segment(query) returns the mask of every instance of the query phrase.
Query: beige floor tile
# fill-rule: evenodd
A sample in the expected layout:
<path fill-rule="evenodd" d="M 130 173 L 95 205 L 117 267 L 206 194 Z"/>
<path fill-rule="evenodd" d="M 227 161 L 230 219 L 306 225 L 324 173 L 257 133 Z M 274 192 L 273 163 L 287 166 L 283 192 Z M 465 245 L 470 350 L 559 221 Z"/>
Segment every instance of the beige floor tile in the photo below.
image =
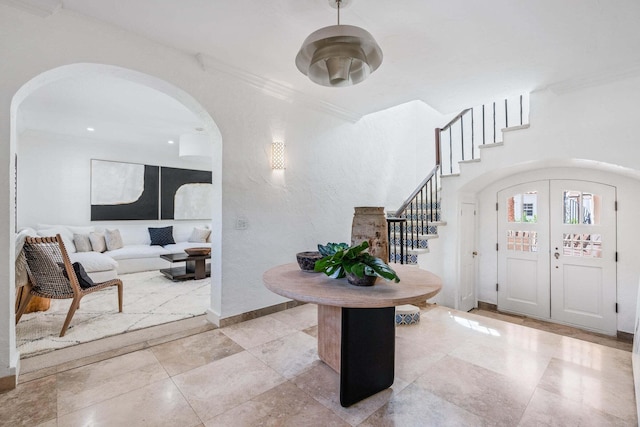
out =
<path fill-rule="evenodd" d="M 201 421 L 190 407 L 180 392 L 170 379 L 164 380 L 82 409 L 58 418 L 58 427 L 91 425 L 100 426 L 110 426 L 117 427 L 126 426 L 131 427 L 135 426 L 170 427 L 176 426 L 189 427 L 201 425 Z"/>
<path fill-rule="evenodd" d="M 429 343 L 406 338 L 402 336 L 397 336 L 395 346 L 395 376 L 407 382 L 412 382 L 420 376 L 435 362 L 443 358 L 446 354 L 436 350 Z"/>
<path fill-rule="evenodd" d="M 321 363 L 318 356 L 316 339 L 302 332 L 295 333 L 250 349 L 248 351 L 269 366 L 286 378 L 290 379 L 298 375 L 311 368 L 316 364 Z"/>
<path fill-rule="evenodd" d="M 492 423 L 433 394 L 415 385 L 411 384 L 392 398 L 387 403 L 368 418 L 359 426 L 364 427 L 393 426 L 433 426 L 446 427 L 475 426 L 488 426 Z"/>
<path fill-rule="evenodd" d="M 150 350 L 142 350 L 57 374 L 58 415 L 69 413 L 88 406 L 101 402 L 164 379 L 169 378 L 166 372 Z"/>
<path fill-rule="evenodd" d="M 304 304 L 299 306 L 272 314 L 270 316 L 288 325 L 289 326 L 298 330 L 303 330 L 318 324 L 317 323 L 317 304 Z"/>
<path fill-rule="evenodd" d="M 44 378 L 21 384 L 15 389 L 4 393 L 0 393 L 0 425 L 7 426 L 31 426 L 40 424 L 57 417 L 56 394 L 56 380 L 55 376 L 49 376 Z"/>
<path fill-rule="evenodd" d="M 221 329 L 222 332 L 246 349 L 257 346 L 293 333 L 298 331 L 294 328 L 289 326 L 285 323 L 269 316 L 266 316 L 232 325 Z"/>
<path fill-rule="evenodd" d="M 345 408 L 340 405 L 340 394 L 339 375 L 323 362 L 292 380 L 297 386 L 336 414 L 341 418 L 350 424 L 355 426 L 361 423 L 373 413 L 389 401 L 390 398 L 405 388 L 409 384 L 398 378 L 396 378 L 392 387 L 380 392 L 349 407 Z"/>
<path fill-rule="evenodd" d="M 529 327 L 529 318 L 512 323 L 433 305 L 422 308 L 419 325 L 396 328 L 396 379 L 393 387 L 348 408 L 339 405 L 339 375 L 317 359 L 315 305 L 306 305 L 272 315 L 213 331 L 209 328 L 198 330 L 199 334 L 185 338 L 182 328 L 173 329 L 174 336 L 154 335 L 156 347 L 123 355 L 138 348 L 128 347 L 110 352 L 90 351 L 80 360 L 32 364 L 32 372 L 15 390 L 0 395 L 0 425 L 111 425 L 115 426 L 160 425 L 200 426 L 229 425 L 360 425 L 372 426 L 487 425 L 599 425 L 637 425 L 630 353 Z M 570 333 L 579 338 L 580 334 L 559 328 L 554 331 Z M 76 406 L 90 405 L 66 414 Z M 46 357 L 56 359 L 56 352 Z"/>
<path fill-rule="evenodd" d="M 499 346 L 485 345 L 474 341 L 470 341 L 463 344 L 448 354 L 454 357 L 503 375 L 509 378 L 520 387 L 524 390 L 533 391 L 544 373 L 551 359 L 550 356 L 537 355 L 536 353 L 523 350 L 513 346 Z"/>
<path fill-rule="evenodd" d="M 562 342 L 563 337 L 555 334 L 515 324 L 504 324 L 505 326 L 499 330 L 494 329 L 497 333 L 482 335 L 477 335 L 470 340 L 482 345 L 507 349 L 517 349 L 542 357 L 553 357 L 556 353 Z"/>
<path fill-rule="evenodd" d="M 512 315 L 506 314 L 485 310 L 472 309 L 470 313 L 479 315 L 511 323 L 519 324 L 523 324 L 526 319 L 522 316 Z"/>
<path fill-rule="evenodd" d="M 470 313 L 474 315 L 496 319 L 511 323 L 517 324 L 559 335 L 570 337 L 627 351 L 631 351 L 632 345 L 630 341 L 583 330 L 574 327 L 526 317 L 522 316 L 480 309 L 473 309 Z"/>
<path fill-rule="evenodd" d="M 56 374 L 58 371 L 57 367 L 51 367 L 29 372 L 23 373 L 21 372 L 19 376 L 19 382 L 22 384 L 36 379 L 40 379 L 48 376 Z"/>
<path fill-rule="evenodd" d="M 324 426 L 333 426 L 340 427 L 350 425 L 302 391 L 290 382 L 286 382 L 206 422 L 206 427 L 226 427 L 231 426 L 238 427 L 269 426 Z"/>
<path fill-rule="evenodd" d="M 634 392 L 633 377 L 625 374 L 614 374 L 611 370 L 605 371 L 557 359 L 552 359 L 539 384 L 539 388 L 564 397 L 575 402 L 586 405 L 629 422 L 637 422 Z"/>
<path fill-rule="evenodd" d="M 556 358 L 577 364 L 586 367 L 609 373 L 613 375 L 619 374 L 631 377 L 633 372 L 630 352 L 625 351 L 568 337 L 561 337 L 560 345 L 557 346 L 556 351 L 553 355 Z"/>
<path fill-rule="evenodd" d="M 409 341 L 426 344 L 434 351 L 446 354 L 473 337 L 475 333 L 469 329 L 456 323 L 453 319 L 439 320 L 423 319 L 421 315 L 421 320 L 417 325 L 403 326 L 398 326 L 395 333 L 397 339 L 403 338 Z"/>
<path fill-rule="evenodd" d="M 609 414 L 597 410 L 585 405 L 575 402 L 539 388 L 535 392 L 524 414 L 519 426 L 524 427 L 554 426 L 561 427 L 596 426 L 600 427 L 615 426 L 630 426 L 637 425 L 633 422 L 626 421 Z"/>
<path fill-rule="evenodd" d="M 415 381 L 415 384 L 456 405 L 483 418 L 505 425 L 516 425 L 520 419 L 532 394 L 533 390 L 523 390 L 518 383 L 505 376 L 456 358 L 447 356 L 438 362 L 434 363 L 426 373 Z"/>
<path fill-rule="evenodd" d="M 318 333 L 318 325 L 314 326 L 304 329 L 303 332 L 317 339 Z"/>
<path fill-rule="evenodd" d="M 244 351 L 173 377 L 174 381 L 193 408 L 202 420 L 208 420 L 241 404 L 264 392 L 273 388 L 287 380 L 248 352 Z"/>
<path fill-rule="evenodd" d="M 158 345 L 150 349 L 158 360 L 166 370 L 170 376 L 173 376 L 237 353 L 243 351 L 243 348 L 225 335 L 219 330 L 214 330 Z"/>

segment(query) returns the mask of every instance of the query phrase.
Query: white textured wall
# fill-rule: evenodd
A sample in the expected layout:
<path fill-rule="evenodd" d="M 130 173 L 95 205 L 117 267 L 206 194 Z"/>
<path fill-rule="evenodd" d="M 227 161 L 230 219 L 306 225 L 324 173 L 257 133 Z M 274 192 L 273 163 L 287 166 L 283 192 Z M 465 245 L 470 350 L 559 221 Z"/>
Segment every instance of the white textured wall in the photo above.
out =
<path fill-rule="evenodd" d="M 475 237 L 479 248 L 477 290 L 478 300 L 496 303 L 495 284 L 497 280 L 495 246 L 497 236 L 495 210 L 496 192 L 505 187 L 535 179 L 562 177 L 607 183 L 617 187 L 619 204 L 618 221 L 618 301 L 619 305 L 618 330 L 632 333 L 638 278 L 640 274 L 640 249 L 636 243 L 640 237 L 640 228 L 637 224 L 638 198 L 640 191 L 640 135 L 637 131 L 637 101 L 640 97 L 640 78 L 630 78 L 616 82 L 560 95 L 545 91 L 531 94 L 530 128 L 505 134 L 504 146 L 481 150 L 481 163 L 461 165 L 461 177 L 443 179 L 443 217 L 449 225 L 442 228 L 438 246 L 441 251 L 438 256 L 448 261 L 441 263 L 446 287 L 443 293 L 443 303 L 454 306 L 457 298 L 458 257 L 457 212 L 461 200 L 475 200 L 478 204 L 478 231 Z"/>
<path fill-rule="evenodd" d="M 412 103 L 368 116 L 354 124 L 300 109 L 292 109 L 274 98 L 260 97 L 247 104 L 244 97 L 252 96 L 252 90 L 248 89 L 230 105 L 245 113 L 229 118 L 233 126 L 227 127 L 225 117 L 215 116 L 222 130 L 224 139 L 224 212 L 223 227 L 225 231 L 223 243 L 225 268 L 223 282 L 222 316 L 226 317 L 282 301 L 263 286 L 261 276 L 266 269 L 282 263 L 295 262 L 296 252 L 314 249 L 318 243 L 330 241 L 349 241 L 354 206 L 383 206 L 396 209 L 428 172 L 428 165 L 433 163 L 433 151 L 427 142 L 433 132 L 431 122 L 436 123 L 440 117 L 420 103 Z M 286 171 L 270 170 L 270 145 L 275 139 L 286 143 Z M 235 230 L 236 218 L 246 219 L 249 225 L 246 230 Z"/>
<path fill-rule="evenodd" d="M 0 151 L 0 207 L 0 257 L 0 283 L 12 283 L 12 253 L 13 237 L 10 159 L 14 151 L 10 146 L 11 117 L 8 110 L 13 97 L 24 84 L 43 73 L 60 66 L 79 63 L 109 64 L 154 76 L 191 95 L 215 121 L 223 138 L 222 157 L 214 157 L 214 181 L 221 165 L 221 198 L 222 216 L 213 220 L 221 223 L 221 250 L 214 245 L 214 251 L 220 252 L 221 291 L 214 286 L 212 309 L 215 315 L 224 317 L 283 301 L 262 286 L 261 275 L 264 270 L 279 263 L 293 261 L 296 252 L 312 248 L 319 242 L 348 239 L 353 205 L 384 205 L 396 208 L 433 165 L 432 128 L 443 123 L 440 116 L 421 103 L 413 103 L 370 116 L 353 125 L 289 101 L 275 99 L 230 77 L 203 71 L 194 56 L 156 44 L 127 32 L 62 10 L 45 19 L 0 4 Z M 11 374 L 17 365 L 12 315 L 14 296 L 12 286 L 0 287 L 0 378 Z M 288 167 L 285 172 L 273 172 L 269 165 L 270 142 L 281 139 L 287 146 Z M 234 230 L 235 221 L 240 215 L 250 223 L 246 230 Z M 132 153 L 122 160 L 148 161 L 142 153 Z M 83 174 L 73 169 L 65 177 L 57 176 L 63 183 Z M 66 215 L 58 204 L 51 214 L 60 219 Z M 61 195 L 70 204 L 75 203 L 71 195 Z M 38 221 L 35 217 L 25 218 L 25 222 Z"/>

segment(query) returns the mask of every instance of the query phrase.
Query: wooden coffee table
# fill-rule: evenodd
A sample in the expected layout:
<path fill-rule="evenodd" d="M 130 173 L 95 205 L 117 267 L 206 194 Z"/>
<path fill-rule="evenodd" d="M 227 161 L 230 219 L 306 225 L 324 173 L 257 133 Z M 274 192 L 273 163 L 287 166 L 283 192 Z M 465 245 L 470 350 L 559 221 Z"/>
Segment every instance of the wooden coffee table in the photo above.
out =
<path fill-rule="evenodd" d="M 201 279 L 210 276 L 211 272 L 210 264 L 206 264 L 206 260 L 211 258 L 210 253 L 206 255 L 189 255 L 183 252 L 183 253 L 166 254 L 160 255 L 160 258 L 164 259 L 172 263 L 184 262 L 184 265 L 160 270 L 160 272 L 172 280 Z"/>

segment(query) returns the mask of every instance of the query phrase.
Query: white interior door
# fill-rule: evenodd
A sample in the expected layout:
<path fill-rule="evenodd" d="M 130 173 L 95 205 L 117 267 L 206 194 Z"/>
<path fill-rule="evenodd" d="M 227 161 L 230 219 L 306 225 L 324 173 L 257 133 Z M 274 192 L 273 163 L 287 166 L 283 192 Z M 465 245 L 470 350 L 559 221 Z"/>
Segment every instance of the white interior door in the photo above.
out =
<path fill-rule="evenodd" d="M 551 185 L 551 226 L 550 230 L 551 246 L 551 313 L 553 320 L 608 334 L 615 334 L 617 329 L 616 302 L 616 219 L 615 205 L 616 195 L 615 187 L 586 181 L 552 180 Z"/>
<path fill-rule="evenodd" d="M 475 241 L 476 219 L 476 206 L 472 203 L 462 203 L 460 213 L 461 256 L 460 271 L 459 302 L 458 310 L 468 311 L 476 307 L 475 280 L 476 282 L 476 254 L 477 256 Z"/>
<path fill-rule="evenodd" d="M 508 188 L 498 192 L 498 308 L 503 311 L 512 312 L 540 318 L 550 318 L 549 262 L 549 213 L 548 208 L 549 180 L 526 183 Z"/>

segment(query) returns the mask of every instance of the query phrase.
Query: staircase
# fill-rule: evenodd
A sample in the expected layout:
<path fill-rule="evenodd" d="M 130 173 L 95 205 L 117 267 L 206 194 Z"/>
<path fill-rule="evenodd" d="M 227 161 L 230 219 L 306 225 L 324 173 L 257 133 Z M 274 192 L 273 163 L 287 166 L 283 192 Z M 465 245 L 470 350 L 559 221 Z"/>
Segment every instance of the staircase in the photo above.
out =
<path fill-rule="evenodd" d="M 429 241 L 438 237 L 438 227 L 445 226 L 446 222 L 442 221 L 441 206 L 441 189 L 440 184 L 443 177 L 452 177 L 460 175 L 460 164 L 480 161 L 480 148 L 485 147 L 502 145 L 504 131 L 528 127 L 528 94 L 513 98 L 507 98 L 502 102 L 497 102 L 463 110 L 443 127 L 435 129 L 435 153 L 436 165 L 405 201 L 398 210 L 386 212 L 389 232 L 389 254 L 390 262 L 405 264 L 417 264 L 419 255 L 429 253 Z"/>

